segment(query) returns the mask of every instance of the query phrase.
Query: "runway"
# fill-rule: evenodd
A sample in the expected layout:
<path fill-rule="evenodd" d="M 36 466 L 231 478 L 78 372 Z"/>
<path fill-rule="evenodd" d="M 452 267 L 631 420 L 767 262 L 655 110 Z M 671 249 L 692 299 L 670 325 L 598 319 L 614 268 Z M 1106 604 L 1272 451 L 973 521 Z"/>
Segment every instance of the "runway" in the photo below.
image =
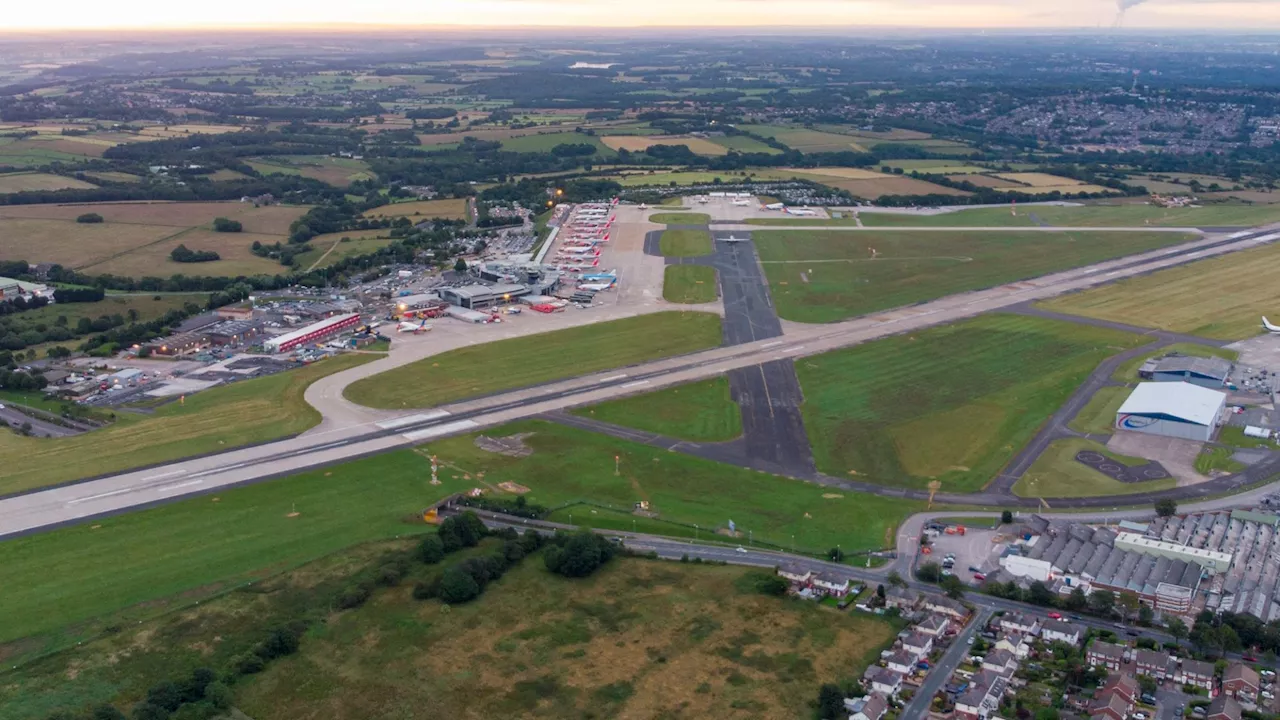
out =
<path fill-rule="evenodd" d="M 789 326 L 785 337 L 755 341 L 472 400 L 432 410 L 411 411 L 392 419 L 335 428 L 296 438 L 0 499 L 0 536 L 31 532 L 233 486 L 265 480 L 520 419 L 687 382 L 725 375 L 730 371 L 818 353 L 930 327 L 1203 258 L 1256 247 L 1279 240 L 1280 233 L 1257 231 L 1195 242 L 975 292 L 945 297 L 926 303 L 828 325 Z M 1264 479 L 1275 468 L 1263 462 L 1238 475 L 1137 498 L 1144 505 L 1159 497 L 1198 498 L 1238 489 Z M 1123 506 L 1136 500 L 1113 497 L 1054 502 L 1054 508 Z M 892 496 L 906 496 L 902 489 L 879 487 L 866 490 Z"/>

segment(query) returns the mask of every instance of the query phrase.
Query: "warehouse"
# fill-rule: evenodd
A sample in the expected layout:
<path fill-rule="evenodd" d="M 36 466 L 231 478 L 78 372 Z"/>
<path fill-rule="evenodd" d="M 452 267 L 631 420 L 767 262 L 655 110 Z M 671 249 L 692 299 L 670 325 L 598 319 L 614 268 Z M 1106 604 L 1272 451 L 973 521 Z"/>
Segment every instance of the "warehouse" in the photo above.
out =
<path fill-rule="evenodd" d="M 1219 389 L 1226 385 L 1233 367 L 1231 362 L 1223 358 L 1211 357 L 1196 357 L 1176 355 L 1147 361 L 1139 370 L 1139 376 L 1143 379 L 1159 382 L 1185 382 L 1212 389 Z"/>
<path fill-rule="evenodd" d="M 490 286 L 479 284 L 475 284 L 456 288 L 443 288 L 439 290 L 440 297 L 448 303 L 468 309 L 480 309 L 503 303 L 528 293 L 529 289 L 525 285 L 507 284 L 498 284 Z"/>
<path fill-rule="evenodd" d="M 1227 394 L 1184 382 L 1146 382 L 1139 384 L 1117 412 L 1115 427 L 1121 430 L 1199 441 L 1210 441 L 1225 407 Z"/>
<path fill-rule="evenodd" d="M 318 341 L 348 329 L 354 329 L 360 322 L 360 314 L 337 315 L 288 333 L 283 334 L 266 340 L 263 344 L 265 351 L 274 353 L 288 352 L 304 344 Z"/>

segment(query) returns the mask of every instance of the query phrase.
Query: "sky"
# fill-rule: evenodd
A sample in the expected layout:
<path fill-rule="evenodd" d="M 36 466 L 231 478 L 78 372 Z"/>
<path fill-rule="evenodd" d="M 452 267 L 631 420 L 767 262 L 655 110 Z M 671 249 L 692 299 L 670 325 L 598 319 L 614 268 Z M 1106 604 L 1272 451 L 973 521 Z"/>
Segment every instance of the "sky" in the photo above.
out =
<path fill-rule="evenodd" d="M 40 3 L 10 2 L 0 17 L 0 30 L 135 28 L 183 28 L 268 27 L 279 29 L 322 26 L 381 25 L 400 27 L 490 27 L 573 26 L 596 27 L 703 26 L 983 28 L 1110 27 L 1116 22 L 1120 4 L 1127 5 L 1123 27 L 1183 29 L 1280 29 L 1280 0 L 645 0 L 371 0 L 219 0 L 215 2 L 174 2 L 170 0 L 128 0 L 112 3 L 95 0 L 59 0 L 54 11 Z"/>

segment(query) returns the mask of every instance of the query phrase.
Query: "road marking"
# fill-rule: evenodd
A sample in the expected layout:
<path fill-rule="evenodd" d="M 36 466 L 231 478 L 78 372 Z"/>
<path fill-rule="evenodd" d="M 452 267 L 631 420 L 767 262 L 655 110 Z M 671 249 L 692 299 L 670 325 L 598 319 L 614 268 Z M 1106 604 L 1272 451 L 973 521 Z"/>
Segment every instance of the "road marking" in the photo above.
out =
<path fill-rule="evenodd" d="M 610 382 L 618 380 L 627 378 L 629 376 L 626 374 L 620 374 L 618 375 L 612 376 L 601 379 L 600 382 Z"/>
<path fill-rule="evenodd" d="M 804 350 L 806 346 L 795 346 L 790 348 L 786 348 L 783 352 L 798 352 Z"/>
<path fill-rule="evenodd" d="M 619 386 L 624 389 L 629 388 L 641 386 L 649 384 L 650 380 L 641 380 Z"/>
<path fill-rule="evenodd" d="M 402 437 L 409 441 L 416 442 L 436 437 L 444 436 L 452 433 L 477 427 L 479 423 L 469 420 L 462 420 L 444 424 L 431 428 L 402 434 Z"/>
<path fill-rule="evenodd" d="M 783 344 L 784 341 L 776 341 L 768 343 L 762 345 L 760 349 L 765 349 L 777 346 Z"/>
<path fill-rule="evenodd" d="M 77 499 L 71 500 L 64 504 L 69 506 L 113 496 L 128 493 L 137 490 L 135 486 L 117 490 Z"/>
<path fill-rule="evenodd" d="M 165 493 L 166 492 L 172 492 L 182 488 L 203 484 L 203 480 L 194 480 L 190 481 L 162 487 L 157 489 L 157 492 Z"/>
<path fill-rule="evenodd" d="M 142 482 L 144 482 L 166 478 L 184 474 L 187 471 L 180 469 L 171 471 L 147 477 L 142 479 Z"/>
<path fill-rule="evenodd" d="M 449 411 L 437 410 L 429 412 L 411 415 L 375 423 L 376 426 L 382 429 L 393 429 L 404 426 L 437 419 L 450 415 Z"/>

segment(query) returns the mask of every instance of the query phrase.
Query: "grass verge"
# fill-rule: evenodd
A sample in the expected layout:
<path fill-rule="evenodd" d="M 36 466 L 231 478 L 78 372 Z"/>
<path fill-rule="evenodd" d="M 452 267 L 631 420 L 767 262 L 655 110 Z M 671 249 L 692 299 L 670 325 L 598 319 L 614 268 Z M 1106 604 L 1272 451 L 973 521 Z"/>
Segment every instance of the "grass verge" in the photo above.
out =
<path fill-rule="evenodd" d="M 721 320 L 718 315 L 698 312 L 662 312 L 493 342 L 451 351 L 360 380 L 346 387 L 345 396 L 352 401 L 369 407 L 393 409 L 435 406 L 463 399 L 564 379 L 715 347 L 721 343 Z M 574 348 L 572 363 L 565 356 L 565 348 Z"/>
<path fill-rule="evenodd" d="M 1117 411 L 1133 390 L 1127 387 L 1104 387 L 1099 389 L 1077 415 L 1069 421 L 1068 427 L 1081 433 L 1107 435 L 1112 434 L 1114 428 Z"/>
<path fill-rule="evenodd" d="M 1069 438 L 1053 442 L 1012 489 L 1020 497 L 1044 497 L 1053 498 L 1127 495 L 1165 490 L 1177 486 L 1173 478 L 1137 483 L 1121 483 L 1075 460 L 1076 453 L 1085 450 L 1098 452 L 1128 466 L 1143 465 L 1147 460 L 1117 454 L 1110 451 L 1102 444 L 1081 438 Z"/>
<path fill-rule="evenodd" d="M 660 240 L 660 251 L 663 256 L 672 257 L 690 257 L 711 255 L 713 251 L 712 239 L 709 232 L 702 230 L 667 230 L 662 233 Z"/>
<path fill-rule="evenodd" d="M 572 410 L 573 414 L 619 425 L 691 441 L 706 442 L 729 441 L 742 434 L 741 413 L 731 397 L 728 378 L 718 377 L 712 379 L 667 388 L 646 394 Z"/>
<path fill-rule="evenodd" d="M 1206 475 L 1211 475 L 1217 472 L 1229 474 L 1240 472 L 1247 467 L 1243 464 L 1231 458 L 1234 453 L 1234 448 L 1206 446 L 1196 458 L 1194 466 L 1197 472 Z"/>
<path fill-rule="evenodd" d="M 717 283 L 717 273 L 714 267 L 694 265 L 669 265 L 664 270 L 663 298 L 669 302 L 681 304 L 698 304 L 714 302 L 718 298 Z"/>
<path fill-rule="evenodd" d="M 661 212 L 650 215 L 649 222 L 660 224 L 693 225 L 707 225 L 711 219 L 709 215 L 705 213 L 687 212 Z"/>

